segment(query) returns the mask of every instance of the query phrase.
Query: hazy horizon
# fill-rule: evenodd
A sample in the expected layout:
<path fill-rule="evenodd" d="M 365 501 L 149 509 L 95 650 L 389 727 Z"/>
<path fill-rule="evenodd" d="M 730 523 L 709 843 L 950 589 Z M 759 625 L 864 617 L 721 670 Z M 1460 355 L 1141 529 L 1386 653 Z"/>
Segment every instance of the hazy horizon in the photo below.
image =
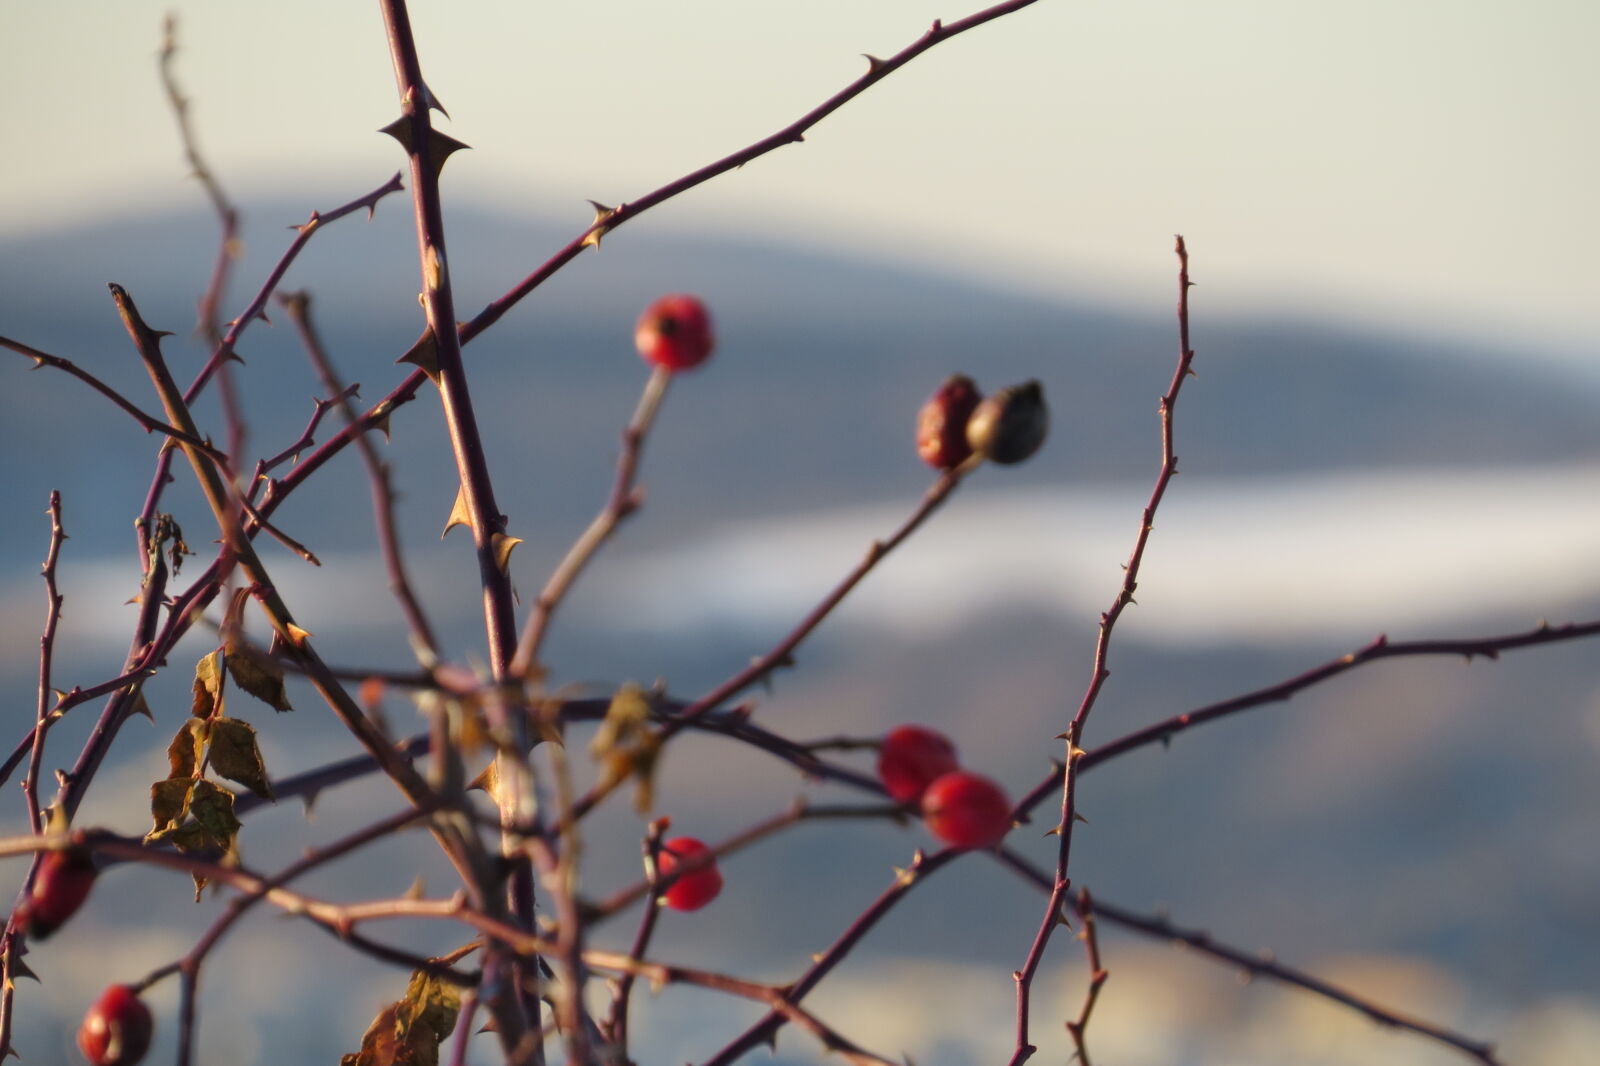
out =
<path fill-rule="evenodd" d="M 1212 311 L 1312 314 L 1357 325 L 1589 358 L 1600 326 L 1600 266 L 1585 250 L 1599 244 L 1600 151 L 1591 129 L 1600 76 L 1585 46 L 1600 32 L 1600 7 L 1573 0 L 1545 0 L 1512 8 L 1488 2 L 1363 2 L 1327 9 L 1253 0 L 1204 5 L 1148 0 L 1111 5 L 1047 0 L 937 47 L 824 122 L 806 138 L 659 209 L 630 227 L 756 236 L 923 264 L 1046 296 L 1065 290 L 1144 311 L 1171 307 L 1171 234 L 1189 237 Z M 454 117 L 440 126 L 475 148 L 450 162 L 445 195 L 585 225 L 585 200 L 626 201 L 781 127 L 861 73 L 863 51 L 886 55 L 913 41 L 932 19 L 966 13 L 913 0 L 831 5 L 713 1 L 669 7 L 632 1 L 548 10 L 495 2 L 468 21 L 447 8 L 414 11 L 425 74 Z M 378 12 L 295 2 L 265 10 L 232 2 L 180 7 L 178 70 L 206 156 L 239 197 L 318 174 L 348 196 L 376 184 L 402 163 L 395 144 L 375 132 L 397 109 Z M 93 31 L 41 9 L 10 7 L 0 18 L 18 54 L 0 70 L 0 86 L 31 105 L 11 118 L 14 140 L 31 146 L 29 165 L 0 176 L 0 233 L 32 232 L 104 203 L 202 196 L 188 179 L 153 63 L 166 3 L 138 0 L 97 10 Z"/>

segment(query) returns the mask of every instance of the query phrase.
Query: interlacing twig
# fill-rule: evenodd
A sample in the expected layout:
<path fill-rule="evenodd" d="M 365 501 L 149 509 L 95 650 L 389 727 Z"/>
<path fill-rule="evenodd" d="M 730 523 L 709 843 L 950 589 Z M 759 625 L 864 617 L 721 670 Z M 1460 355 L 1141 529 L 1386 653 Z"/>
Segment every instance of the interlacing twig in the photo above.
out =
<path fill-rule="evenodd" d="M 348 836 L 333 844 L 313 852 L 233 900 L 227 910 L 203 932 L 192 948 L 178 961 L 151 973 L 140 984 L 147 985 L 171 972 L 180 973 L 179 1044 L 177 1066 L 188 1066 L 192 1063 L 198 1025 L 197 994 L 200 970 L 209 954 L 231 927 L 275 889 L 286 886 L 317 867 L 346 855 L 370 843 L 390 838 L 397 832 L 425 818 L 431 811 L 421 808 L 409 808 Z"/>
<path fill-rule="evenodd" d="M 419 815 L 408 811 L 351 837 L 344 846 L 312 856 L 272 879 L 242 867 L 151 847 L 105 833 L 77 830 L 67 840 L 46 836 L 0 839 L 0 855 L 59 847 L 66 843 L 127 861 L 138 861 L 198 875 L 230 886 L 244 893 L 240 907 L 265 899 L 288 913 L 317 923 L 347 942 L 356 944 L 356 927 L 369 922 L 414 918 L 450 920 L 469 925 L 491 941 L 501 943 L 522 958 L 559 957 L 563 948 L 548 938 L 526 933 L 468 903 L 462 894 L 448 899 L 388 899 L 356 904 L 335 904 L 286 888 L 282 883 L 314 866 L 396 830 Z M 815 1036 L 827 1050 L 840 1053 L 858 1066 L 897 1066 L 889 1060 L 867 1051 L 798 1005 L 802 993 L 794 987 L 762 984 L 707 970 L 659 963 L 616 952 L 586 948 L 582 955 L 586 967 L 644 978 L 654 985 L 684 984 L 732 994 L 768 1005 L 773 1016 L 797 1024 Z M 142 985 L 186 967 L 189 957 L 148 974 Z M 394 952 L 408 965 L 436 968 L 438 963 Z"/>
<path fill-rule="evenodd" d="M 401 189 L 400 175 L 396 173 L 390 180 L 368 193 L 325 213 L 313 211 L 306 222 L 296 227 L 296 234 L 255 295 L 213 348 L 211 356 L 182 394 L 183 404 L 192 406 L 221 367 L 236 356 L 238 341 L 250 324 L 260 317 L 269 299 L 284 275 L 314 235 L 327 225 L 359 210 L 366 209 L 370 218 L 382 198 Z M 145 502 L 135 526 L 140 554 L 148 553 L 165 488 L 170 480 L 171 449 L 164 449 L 157 457 L 155 469 Z"/>
<path fill-rule="evenodd" d="M 64 775 L 52 805 L 70 822 L 127 718 L 142 708 L 142 685 L 218 591 L 235 563 L 226 551 L 191 589 L 172 604 L 164 627 L 161 622 L 163 608 L 168 606 L 168 583 L 172 573 L 162 551 L 181 542 L 171 521 L 158 510 L 169 478 L 172 448 L 163 446 L 135 529 L 141 579 L 137 598 L 139 609 L 120 676 L 89 687 L 76 686 L 58 697 L 48 716 L 54 717 L 85 701 L 110 696 L 76 761 Z M 371 213 L 378 200 L 399 188 L 399 174 L 377 189 L 324 214 L 313 213 L 274 268 L 254 300 L 234 322 L 182 399 L 192 404 L 216 369 L 228 358 L 244 329 L 253 321 L 288 267 L 320 227 L 365 207 Z M 76 364 L 15 341 L 0 338 L 0 344 L 35 360 L 35 366 L 50 365 L 80 379 L 129 413 L 148 431 L 161 432 L 210 464 L 222 464 L 227 458 L 197 433 L 155 419 Z M 9 923 L 0 946 L 0 977 L 5 984 L 0 996 L 0 1059 L 11 1052 L 14 976 L 20 972 L 21 933 Z M 0 769 L 0 780 L 5 780 L 34 750 L 42 735 L 37 720 Z M 277 501 L 269 500 L 251 515 L 259 524 Z M 383 751 L 376 760 L 386 766 L 394 764 L 395 755 Z M 25 877 L 24 886 L 32 884 L 37 862 Z"/>
<path fill-rule="evenodd" d="M 961 856 L 985 853 L 1045 893 L 1049 901 L 1016 982 L 1016 1039 L 1009 1066 L 1020 1066 L 1036 1051 L 1028 1034 L 1032 984 L 1056 926 L 1075 914 L 1087 959 L 1088 988 L 1067 1029 L 1079 1060 L 1089 1066 L 1088 1027 L 1105 980 L 1098 922 L 1184 945 L 1250 975 L 1266 977 L 1455 1049 L 1486 1066 L 1501 1066 L 1490 1045 L 1406 1015 L 1280 963 L 1071 889 L 1070 864 L 1080 776 L 1097 765 L 1238 712 L 1288 698 L 1345 672 L 1388 658 L 1430 655 L 1476 656 L 1600 635 L 1600 622 L 1576 622 L 1493 638 L 1389 643 L 1385 638 L 1280 683 L 1165 719 L 1086 751 L 1083 731 L 1107 680 L 1111 634 L 1133 595 L 1158 506 L 1176 470 L 1172 413 L 1194 357 L 1189 338 L 1187 248 L 1179 237 L 1179 361 L 1160 408 L 1162 462 L 1115 600 L 1100 620 L 1092 679 L 1067 729 L 1064 762 L 1013 809 L 1022 821 L 1052 794 L 1061 796 L 1054 870 L 1034 865 L 1009 848 L 920 852 L 792 983 L 774 984 L 649 959 L 663 895 L 678 879 L 808 819 L 908 819 L 875 778 L 834 757 L 871 742 L 849 736 L 804 744 L 750 721 L 751 707 L 727 704 L 778 671 L 867 575 L 946 501 L 970 467 L 942 473 L 904 523 L 867 555 L 767 652 L 695 701 L 670 700 L 661 685 L 640 718 L 657 746 L 691 729 L 765 751 L 808 777 L 855 787 L 872 799 L 857 806 L 796 803 L 755 821 L 664 875 L 659 865 L 667 819 L 652 821 L 643 839 L 644 877 L 592 899 L 580 894 L 581 823 L 627 775 L 609 774 L 580 794 L 566 727 L 606 717 L 613 700 L 548 698 L 540 655 L 554 614 L 591 561 L 642 500 L 636 481 L 644 442 L 667 387 L 667 372 L 655 371 L 626 430 L 609 499 L 546 582 L 516 641 L 508 519 L 498 511 L 461 349 L 600 237 L 679 194 L 786 145 L 899 68 L 952 37 L 1034 3 L 1014 0 L 932 27 L 789 125 L 636 200 L 606 209 L 567 245 L 466 324 L 457 322 L 438 177 L 447 156 L 461 146 L 433 128 L 432 111 L 442 109 L 424 80 L 404 0 L 381 0 L 402 114 L 387 130 L 405 147 L 411 173 L 425 331 L 408 357 L 420 367 L 374 407 L 358 411 L 315 338 L 304 295 L 283 297 L 327 392 L 298 440 L 248 469 L 243 419 L 229 375 L 242 333 L 263 311 L 291 263 L 321 226 L 400 189 L 399 175 L 370 194 L 306 222 L 246 309 L 224 327 L 220 313 L 238 249 L 238 215 L 200 154 L 172 68 L 176 34 L 169 20 L 161 53 L 161 71 L 186 155 L 222 222 L 220 249 L 198 313 L 210 356 L 187 390 L 179 390 L 152 331 L 120 285 L 111 291 L 163 405 L 164 419 L 148 413 L 75 363 L 2 337 L 0 345 L 81 380 L 164 440 L 136 527 L 141 579 L 138 618 L 120 673 L 93 686 L 54 690 L 52 660 L 61 607 L 55 571 L 64 535 L 59 494 L 53 494 L 37 704 L 29 733 L 0 768 L 0 784 L 21 767 L 30 835 L 0 840 L 0 856 L 33 854 L 22 894 L 28 895 L 44 852 L 69 847 L 93 853 L 101 869 L 131 861 L 202 877 L 237 894 L 183 956 L 147 974 L 136 990 L 175 975 L 180 980 L 178 1066 L 193 1063 L 200 974 L 227 932 L 260 902 L 310 922 L 370 958 L 423 971 L 466 991 L 449 1062 L 465 1066 L 475 1015 L 487 1009 L 507 1063 L 543 1063 L 546 1035 L 561 1036 L 569 1066 L 628 1066 L 630 1000 L 638 979 L 707 989 L 762 1004 L 764 1016 L 711 1055 L 706 1066 L 727 1066 L 792 1023 L 858 1066 L 889 1065 L 803 1007 L 802 1002 L 912 890 Z M 392 778 L 408 807 L 337 839 L 273 874 L 255 872 L 229 857 L 68 827 L 125 719 L 142 708 L 141 687 L 235 577 L 266 614 L 275 638 L 268 655 L 311 682 L 365 753 L 275 781 L 277 796 L 311 801 L 324 789 L 377 770 Z M 275 508 L 351 443 L 361 450 L 372 489 L 380 545 L 422 669 L 412 672 L 334 670 L 280 597 L 253 542 L 264 531 L 314 563 L 312 552 L 270 521 Z M 483 673 L 441 661 L 437 642 L 401 561 L 389 474 L 369 437 L 429 381 L 438 386 L 460 487 L 450 523 L 468 526 L 479 565 L 488 659 Z M 311 870 L 415 826 L 427 827 L 461 877 L 461 889 L 445 900 L 408 896 L 344 904 L 310 897 L 293 885 Z M 221 540 L 215 559 L 185 588 L 177 578 L 185 538 L 161 507 L 174 455 L 189 461 Z M 38 795 L 50 726 L 73 706 L 110 697 L 48 808 Z M 381 724 L 382 694 L 353 699 L 344 682 L 381 676 L 431 709 L 430 732 L 396 744 Z M 444 956 L 428 957 L 376 938 L 369 926 L 390 919 L 445 921 L 470 930 L 473 941 Z M 14 981 L 27 973 L 19 921 L 0 933 L 0 1060 L 10 1051 Z M 492 814 L 468 802 L 462 769 L 483 737 L 496 754 Z M 227 448 L 216 448 L 192 415 L 210 378 L 219 377 Z M 594 948 L 592 929 L 644 902 L 627 952 Z M 599 977 L 609 981 L 611 1001 L 594 1017 L 583 997 Z M 317 445 L 325 414 L 338 406 L 347 425 Z M 242 818 L 266 801 L 242 794 L 232 808 Z M 551 913 L 534 912 L 535 870 Z M 224 630 L 236 635 L 239 600 L 230 600 Z M 430 778 L 412 762 L 427 753 L 436 761 Z M 483 830 L 499 832 L 498 855 Z M 476 970 L 457 964 L 477 952 Z M 541 996 L 554 1006 L 545 1024 Z"/>
<path fill-rule="evenodd" d="M 679 713 L 664 722 L 657 736 L 664 742 L 698 719 L 749 687 L 762 681 L 778 668 L 792 664 L 794 651 L 877 565 L 912 534 L 942 505 L 961 483 L 966 473 L 963 468 L 942 472 L 910 516 L 886 539 L 873 542 L 862 560 L 774 647 L 705 695 L 683 707 Z M 622 782 L 612 781 L 595 786 L 576 806 L 577 814 L 584 815 Z"/>
<path fill-rule="evenodd" d="M 1286 690 L 1299 691 L 1350 670 L 1390 657 L 1449 656 L 1499 658 L 1499 653 L 1600 636 L 1600 621 L 1539 626 L 1528 631 L 1492 637 L 1438 639 L 1407 642 L 1373 642 L 1370 654 L 1353 653 L 1264 690 L 1177 716 L 1130 736 L 1141 738 L 1137 744 L 1113 742 L 1080 760 L 1080 773 L 1100 764 L 1094 754 L 1105 750 L 1116 756 L 1159 741 L 1163 731 L 1195 727 L 1247 706 L 1286 698 Z M 1085 907 L 1114 925 L 1160 939 L 1177 940 L 1222 963 L 1248 966 L 1251 973 L 1353 1008 L 1389 1027 L 1410 1031 L 1457 1049 L 1491 1066 L 1499 1064 L 1481 1056 L 1490 1045 L 1436 1024 L 1420 1020 L 1286 966 L 1267 956 L 1230 947 L 1201 932 L 1180 930 L 1158 917 L 1148 918 L 1097 897 L 1091 900 L 1084 889 L 1078 894 L 1074 907 L 1083 919 Z M 845 766 L 820 760 L 813 746 L 787 740 L 748 721 L 744 715 L 724 712 L 702 715 L 689 726 L 697 730 L 714 730 L 753 744 L 805 773 L 877 795 L 883 795 L 882 786 Z M 587 921 L 598 921 L 621 911 L 650 891 L 648 880 L 619 891 L 585 911 Z M 1004 848 L 994 856 L 1044 893 L 1050 893 L 1053 878 L 1014 852 Z M 609 700 L 589 700 L 564 703 L 562 714 L 571 720 L 596 720 L 604 715 Z M 792 816 L 787 813 L 710 849 L 715 856 L 731 853 L 743 838 L 768 835 Z M 1060 787 L 1059 769 L 1041 782 L 1017 808 L 1024 813 Z M 359 757 L 339 765 L 337 774 L 312 773 L 317 788 L 363 771 Z M 673 715 L 685 705 L 661 699 L 652 706 L 659 716 Z M 1075 1022 L 1085 1031 L 1093 1001 L 1088 999 Z M 279 782 L 280 793 L 296 788 L 294 779 Z M 1103 968 L 1092 962 L 1091 975 Z M 1090 989 L 1097 998 L 1100 981 Z M 421 747 L 424 736 L 410 742 Z M 886 805 L 877 814 L 892 813 Z M 840 741 L 837 746 L 860 746 Z M 825 813 L 813 808 L 811 816 Z"/>
<path fill-rule="evenodd" d="M 411 802 L 420 807 L 434 806 L 435 793 L 410 763 L 398 757 L 388 742 L 329 671 L 313 647 L 309 632 L 296 624 L 239 519 L 230 485 L 201 454 L 185 445 L 191 465 L 220 532 L 224 548 L 251 581 L 251 592 L 265 613 L 279 644 L 299 660 L 308 678 L 348 730 L 382 763 L 386 774 Z M 160 335 L 146 325 L 127 291 L 114 283 L 110 288 L 127 329 L 146 366 L 169 417 L 192 433 L 193 419 L 159 350 Z M 439 818 L 431 824 L 437 837 L 480 904 L 496 881 L 476 836 L 452 821 Z"/>

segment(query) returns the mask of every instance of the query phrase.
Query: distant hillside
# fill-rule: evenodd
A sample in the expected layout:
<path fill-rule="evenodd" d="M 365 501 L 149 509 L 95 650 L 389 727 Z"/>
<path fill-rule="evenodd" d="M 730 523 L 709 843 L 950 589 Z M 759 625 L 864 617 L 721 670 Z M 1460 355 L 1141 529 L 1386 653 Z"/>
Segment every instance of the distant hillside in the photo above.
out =
<path fill-rule="evenodd" d="M 674 389 L 647 464 L 655 527 L 665 529 L 714 508 L 740 516 L 917 491 L 925 479 L 907 444 L 915 407 L 948 372 L 964 370 L 991 387 L 1034 375 L 1043 379 L 1056 418 L 1050 445 L 1036 463 L 1005 475 L 1014 484 L 1146 477 L 1155 458 L 1155 401 L 1170 376 L 1176 342 L 1172 322 L 1098 310 L 1078 302 L 1051 303 L 872 263 L 745 242 L 664 237 L 644 225 L 612 235 L 598 254 L 588 253 L 468 349 L 494 467 L 517 472 L 505 485 L 507 512 L 574 523 L 595 507 L 643 373 L 631 349 L 631 324 L 642 305 L 662 290 L 696 290 L 713 302 L 722 342 L 718 359 Z M 1595 454 L 1595 389 L 1551 371 L 1452 358 L 1448 347 L 1347 333 L 1324 324 L 1211 320 L 1201 299 L 1194 310 L 1199 376 L 1185 403 L 1182 455 L 1187 471 L 1223 473 L 1411 464 L 1540 462 Z M 82 362 L 144 403 L 150 394 L 104 290 L 112 279 L 129 286 L 151 323 L 178 333 L 167 345 L 181 376 L 199 363 L 186 331 L 214 250 L 213 222 L 199 209 L 121 219 L 0 245 L 0 332 Z M 414 241 L 403 200 L 391 198 L 370 223 L 354 217 L 319 233 L 284 285 L 313 291 L 318 319 L 342 371 L 374 401 L 403 376 L 393 362 L 419 332 Z M 60 374 L 24 374 L 25 361 L 8 355 L 0 395 L 0 447 L 14 457 L 49 442 L 50 465 L 13 464 L 4 491 L 41 506 L 50 486 L 64 489 L 72 506 L 127 476 L 100 459 L 130 447 L 155 447 L 106 404 Z M 460 314 L 469 317 L 568 239 L 572 229 L 461 210 L 448 216 Z M 302 429 L 317 387 L 288 329 L 255 327 L 245 339 L 242 380 L 260 451 L 275 451 Z M 443 515 L 452 489 L 435 417 L 399 416 L 392 448 L 410 499 Z M 305 219 L 306 209 L 285 204 L 248 210 L 245 255 L 228 307 L 240 307 L 292 235 L 277 226 Z M 7 520 L 0 534 L 5 557 L 38 538 Z M 118 499 L 136 507 L 145 486 L 122 484 Z"/>

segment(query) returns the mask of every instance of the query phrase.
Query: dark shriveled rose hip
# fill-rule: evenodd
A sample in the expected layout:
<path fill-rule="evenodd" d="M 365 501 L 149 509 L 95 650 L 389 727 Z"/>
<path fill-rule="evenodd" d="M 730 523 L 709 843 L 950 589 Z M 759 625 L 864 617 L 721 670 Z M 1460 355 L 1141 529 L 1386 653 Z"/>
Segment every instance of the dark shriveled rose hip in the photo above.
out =
<path fill-rule="evenodd" d="M 967 441 L 975 452 L 993 462 L 1004 465 L 1020 463 L 1035 453 L 1043 443 L 1048 430 L 1049 418 L 1040 383 L 1036 379 L 1001 390 L 979 403 L 966 426 Z"/>

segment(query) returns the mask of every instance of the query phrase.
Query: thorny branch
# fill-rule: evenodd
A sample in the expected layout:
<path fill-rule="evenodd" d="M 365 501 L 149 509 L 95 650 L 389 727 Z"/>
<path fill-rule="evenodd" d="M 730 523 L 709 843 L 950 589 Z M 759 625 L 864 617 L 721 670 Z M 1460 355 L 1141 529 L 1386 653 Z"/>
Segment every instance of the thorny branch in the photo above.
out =
<path fill-rule="evenodd" d="M 508 557 L 518 541 L 506 532 L 506 518 L 498 508 L 464 367 L 454 305 L 452 264 L 446 246 L 439 176 L 448 156 L 459 144 L 435 132 L 431 123 L 431 110 L 442 109 L 424 80 L 405 0 L 380 0 L 402 115 L 389 129 L 405 148 L 412 180 L 413 209 L 422 283 L 421 300 L 426 322 L 425 334 L 459 480 L 458 503 L 451 513 L 470 528 L 477 557 L 483 605 L 489 668 L 495 680 L 505 682 L 516 637 Z M 492 903 L 492 914 L 510 913 L 522 929 L 532 930 L 535 919 L 534 882 L 527 858 L 516 850 L 510 827 L 539 817 L 526 755 L 530 741 L 522 716 L 508 713 L 507 701 L 495 700 L 485 705 L 496 746 L 497 799 L 503 827 L 501 850 L 511 869 L 503 900 Z M 533 1061 L 543 1063 L 537 968 L 523 968 L 492 942 L 481 955 L 487 984 L 480 996 L 496 1022 L 496 1035 L 509 1060 L 524 1059 L 531 1044 Z"/>
<path fill-rule="evenodd" d="M 1449 657 L 1497 659 L 1502 652 L 1600 636 L 1600 620 L 1552 625 L 1542 622 L 1530 630 L 1492 637 L 1391 642 L 1382 634 L 1361 648 L 1279 683 L 1179 714 L 1092 749 L 1081 758 L 1081 772 L 1151 744 L 1168 744 L 1174 736 L 1194 727 L 1256 707 L 1289 700 L 1294 695 L 1348 671 L 1388 659 L 1441 656 Z"/>
<path fill-rule="evenodd" d="M 1055 831 L 1058 839 L 1056 869 L 1045 914 L 1022 969 L 1016 972 L 1016 1045 L 1008 1066 L 1020 1066 L 1036 1051 L 1029 1039 L 1030 988 L 1054 929 L 1064 922 L 1070 884 L 1068 873 L 1074 827 L 1078 819 L 1076 787 L 1082 753 L 1081 744 L 1083 729 L 1109 674 L 1107 659 L 1113 630 L 1124 609 L 1133 602 L 1140 567 L 1156 513 L 1172 477 L 1177 473 L 1177 458 L 1173 449 L 1173 412 L 1183 382 L 1190 374 L 1194 356 L 1189 337 L 1188 296 L 1190 285 L 1187 251 L 1183 237 L 1176 237 L 1175 250 L 1179 261 L 1178 296 L 1179 357 L 1174 375 L 1159 405 L 1161 432 L 1161 465 L 1152 493 L 1144 509 L 1132 552 L 1124 568 L 1124 580 L 1111 608 L 1102 615 L 1095 649 L 1091 682 L 1065 735 L 1066 749 L 1062 779 L 1061 815 Z"/>
<path fill-rule="evenodd" d="M 312 212 L 307 222 L 297 227 L 297 235 L 271 270 L 262 286 L 213 349 L 211 356 L 181 396 L 185 405 L 193 405 L 217 370 L 230 359 L 236 358 L 237 344 L 245 329 L 262 314 L 266 304 L 284 275 L 314 234 L 326 225 L 364 208 L 372 216 L 380 199 L 401 189 L 400 176 L 397 172 L 390 180 L 365 195 L 325 213 Z M 165 487 L 170 479 L 171 450 L 163 450 L 157 458 L 156 469 L 136 526 L 139 552 L 147 553 Z"/>
<path fill-rule="evenodd" d="M 56 573 L 62 545 L 67 536 L 63 527 L 60 492 L 51 491 L 48 512 L 51 522 L 49 547 L 41 571 L 47 599 L 46 618 L 40 642 L 39 684 L 35 722 L 28 747 L 29 765 L 22 785 L 31 830 L 36 836 L 44 831 L 44 819 L 38 803 L 38 779 L 42 763 L 45 739 L 50 723 L 55 720 L 49 707 L 55 641 L 63 600 L 57 586 Z M 10 1032 L 16 978 L 25 971 L 21 965 L 22 934 L 13 919 L 8 919 L 0 929 L 0 1049 L 10 1047 Z M 22 889 L 23 893 L 31 892 L 38 868 L 35 862 L 29 870 Z"/>
<path fill-rule="evenodd" d="M 35 724 L 33 729 L 29 765 L 23 783 L 29 823 L 33 833 L 42 833 L 44 829 L 43 814 L 38 802 L 38 780 L 42 762 L 45 738 L 51 721 L 52 669 L 56 635 L 64 599 L 57 586 L 57 567 L 63 542 L 67 538 L 62 521 L 61 499 L 59 491 L 51 491 L 48 512 L 51 520 L 51 533 L 48 551 L 41 571 L 47 599 L 46 619 L 40 642 L 39 678 Z"/>

